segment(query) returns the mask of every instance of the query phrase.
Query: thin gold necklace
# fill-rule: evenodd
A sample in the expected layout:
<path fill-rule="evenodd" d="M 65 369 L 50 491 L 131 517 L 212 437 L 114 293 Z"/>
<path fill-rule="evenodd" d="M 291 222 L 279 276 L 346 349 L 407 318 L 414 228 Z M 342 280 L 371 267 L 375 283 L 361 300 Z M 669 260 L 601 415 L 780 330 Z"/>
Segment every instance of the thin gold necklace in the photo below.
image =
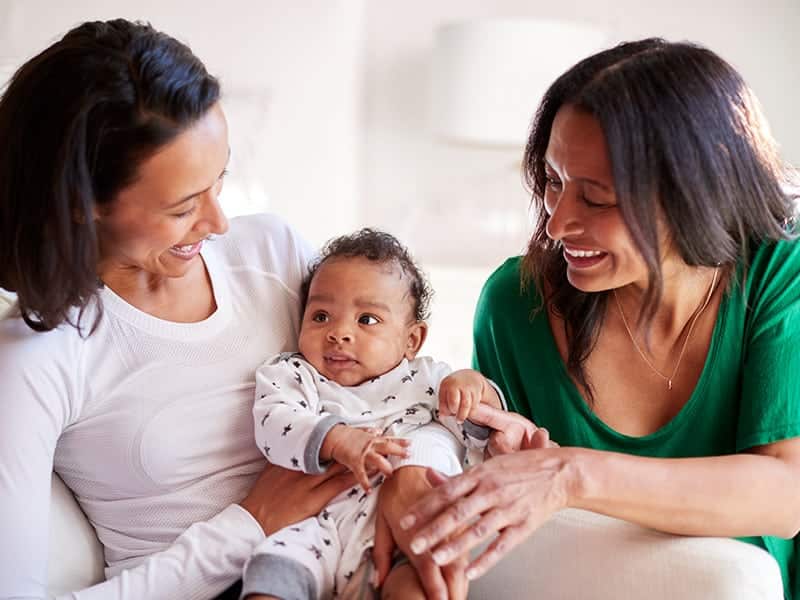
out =
<path fill-rule="evenodd" d="M 655 373 L 667 382 L 668 390 L 672 390 L 674 378 L 680 365 L 696 322 L 710 302 L 716 283 L 719 267 L 716 267 L 713 276 L 709 290 L 704 302 L 696 311 L 691 321 L 686 337 L 674 368 L 670 376 L 664 375 L 661 371 L 657 369 L 638 345 L 632 332 L 629 326 L 617 294 L 616 288 L 612 291 L 625 328 L 636 350 L 651 369 Z"/>

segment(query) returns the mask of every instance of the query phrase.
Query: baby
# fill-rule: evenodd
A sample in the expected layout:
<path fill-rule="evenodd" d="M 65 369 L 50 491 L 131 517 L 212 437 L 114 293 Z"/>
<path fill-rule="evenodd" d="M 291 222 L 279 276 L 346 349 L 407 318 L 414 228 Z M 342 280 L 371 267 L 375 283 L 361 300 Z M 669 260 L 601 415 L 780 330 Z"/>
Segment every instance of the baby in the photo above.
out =
<path fill-rule="evenodd" d="M 451 372 L 449 366 L 417 355 L 425 339 L 429 287 L 407 251 L 392 235 L 367 229 L 330 241 L 312 267 L 303 290 L 305 306 L 299 338 L 300 353 L 278 355 L 258 368 L 254 411 L 256 443 L 273 464 L 310 473 L 321 473 L 334 460 L 352 470 L 359 484 L 335 498 L 320 514 L 269 536 L 256 550 L 245 570 L 243 595 L 254 592 L 281 598 L 332 598 L 343 589 L 373 546 L 377 494 L 369 493 L 397 468 L 406 464 L 432 466 L 450 475 L 461 470 L 460 446 L 453 444 L 452 434 L 467 448 L 479 449 L 485 446 L 489 430 L 466 419 L 481 401 L 500 409 L 503 402 L 498 390 L 480 374 L 471 370 Z M 425 598 L 421 585 L 411 565 L 399 564 L 384 588 L 384 593 L 403 598 Z"/>

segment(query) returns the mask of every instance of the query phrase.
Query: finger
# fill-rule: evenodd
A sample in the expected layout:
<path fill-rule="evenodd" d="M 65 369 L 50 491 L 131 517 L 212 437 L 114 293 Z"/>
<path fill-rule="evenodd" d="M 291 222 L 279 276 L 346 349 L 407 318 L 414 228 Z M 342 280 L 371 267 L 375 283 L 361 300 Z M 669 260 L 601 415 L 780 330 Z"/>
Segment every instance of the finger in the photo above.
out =
<path fill-rule="evenodd" d="M 420 527 L 411 542 L 411 549 L 418 554 L 438 545 L 443 540 L 486 510 L 501 503 L 502 499 L 499 492 L 497 490 L 490 492 L 474 493 L 456 500 L 427 523 Z M 448 557 L 447 563 L 452 558 Z"/>
<path fill-rule="evenodd" d="M 528 436 L 528 441 L 523 440 L 521 448 L 524 449 L 538 449 L 550 447 L 549 432 L 543 428 L 538 428 Z"/>
<path fill-rule="evenodd" d="M 441 416 L 451 416 L 450 405 L 450 401 L 449 399 L 452 392 L 451 387 L 443 382 L 440 386 L 439 397 L 439 411 Z"/>
<path fill-rule="evenodd" d="M 435 548 L 432 554 L 433 561 L 442 566 L 447 565 L 467 555 L 473 549 L 486 542 L 499 532 L 510 525 L 507 509 L 493 508 L 463 530 Z"/>
<path fill-rule="evenodd" d="M 460 557 L 448 565 L 442 568 L 442 573 L 447 587 L 450 600 L 466 600 L 467 596 L 469 580 L 466 577 L 466 569 L 468 565 L 468 557 L 465 555 Z"/>
<path fill-rule="evenodd" d="M 375 587 L 380 587 L 391 569 L 391 559 L 396 545 L 389 526 L 382 512 L 379 509 L 376 513 L 375 536 L 372 552 L 372 556 L 376 571 L 376 581 L 374 581 Z"/>
<path fill-rule="evenodd" d="M 521 415 L 495 408 L 487 404 L 481 403 L 475 406 L 470 416 L 471 420 L 479 424 L 488 426 L 498 431 L 503 431 L 511 429 L 515 427 L 521 427 L 526 431 L 532 432 L 536 430 L 536 426 L 530 421 Z"/>
<path fill-rule="evenodd" d="M 457 415 L 459 410 L 460 405 L 462 401 L 462 392 L 458 389 L 454 389 L 448 397 L 448 402 L 449 410 L 451 415 Z"/>
<path fill-rule="evenodd" d="M 393 472 L 393 468 L 390 462 L 383 456 L 379 454 L 375 453 L 371 453 L 368 458 L 370 465 L 386 477 L 391 476 Z"/>
<path fill-rule="evenodd" d="M 479 479 L 473 476 L 474 470 L 451 478 L 426 494 L 412 505 L 407 513 L 399 522 L 401 528 L 407 530 L 415 526 L 429 521 L 460 497 L 470 493 L 478 486 Z M 429 480 L 435 475 L 427 473 L 432 469 L 427 469 L 425 478 Z"/>
<path fill-rule="evenodd" d="M 461 423 L 467 418 L 474 403 L 474 399 L 472 391 L 464 391 L 461 396 L 461 401 L 458 408 L 457 419 L 458 422 Z"/>
<path fill-rule="evenodd" d="M 435 469 L 431 468 L 428 468 L 425 473 L 427 481 L 434 487 L 436 487 L 447 481 L 449 477 Z"/>
<path fill-rule="evenodd" d="M 511 453 L 515 451 L 518 444 L 516 444 L 517 440 L 511 440 L 509 434 L 505 432 L 494 431 L 490 436 L 488 445 L 491 456 Z"/>
<path fill-rule="evenodd" d="M 359 484 L 364 490 L 364 491 L 369 492 L 371 488 L 368 475 L 364 466 L 364 464 L 354 471 L 354 474 Z"/>
<path fill-rule="evenodd" d="M 407 447 L 411 445 L 411 440 L 407 438 L 391 436 L 382 436 L 381 439 Z"/>
<path fill-rule="evenodd" d="M 392 456 L 407 457 L 409 454 L 408 445 L 406 444 L 402 445 L 393 440 L 388 440 L 377 442 L 373 445 L 372 450 L 384 456 Z"/>
<path fill-rule="evenodd" d="M 411 559 L 412 563 L 416 569 L 421 583 L 425 592 L 426 599 L 447 600 L 448 596 L 447 586 L 440 568 L 428 557 L 416 557 Z"/>
<path fill-rule="evenodd" d="M 494 542 L 489 545 L 486 550 L 471 563 L 466 572 L 468 580 L 474 580 L 486 573 L 514 548 L 524 540 L 532 529 L 529 525 L 519 525 L 507 527 Z"/>

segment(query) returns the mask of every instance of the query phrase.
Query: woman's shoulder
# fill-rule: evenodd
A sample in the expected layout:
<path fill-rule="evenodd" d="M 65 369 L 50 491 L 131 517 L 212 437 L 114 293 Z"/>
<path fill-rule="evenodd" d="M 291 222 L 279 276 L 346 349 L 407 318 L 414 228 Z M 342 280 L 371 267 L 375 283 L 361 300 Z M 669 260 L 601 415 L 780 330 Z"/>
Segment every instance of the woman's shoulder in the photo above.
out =
<path fill-rule="evenodd" d="M 800 291 L 800 237 L 791 239 L 766 241 L 755 244 L 752 249 L 746 268 L 746 278 L 744 284 L 748 293 L 758 292 L 762 293 L 768 289 L 778 289 L 794 288 Z"/>
<path fill-rule="evenodd" d="M 518 307 L 528 311 L 533 308 L 539 296 L 538 289 L 534 281 L 524 281 L 522 275 L 522 256 L 510 257 L 489 276 L 482 289 L 479 305 L 501 305 L 507 308 Z"/>
<path fill-rule="evenodd" d="M 220 256 L 223 263 L 229 268 L 257 271 L 275 276 L 294 287 L 306 274 L 308 265 L 314 255 L 313 249 L 308 243 L 295 229 L 279 216 L 272 214 L 255 214 L 231 218 L 229 232 L 211 241 L 214 253 Z"/>
<path fill-rule="evenodd" d="M 82 321 L 85 325 L 83 338 L 73 326 L 64 323 L 51 331 L 41 332 L 32 330 L 19 315 L 12 312 L 0 320 L 0 392 L 7 407 L 18 402 L 28 402 L 34 394 L 43 403 L 69 403 L 77 400 L 84 354 L 90 323 Z"/>
<path fill-rule="evenodd" d="M 800 238 L 760 242 L 752 248 L 748 263 L 741 272 L 743 291 L 748 314 L 760 321 L 771 322 L 776 318 L 793 317 L 800 312 Z"/>
<path fill-rule="evenodd" d="M 290 253 L 295 253 L 298 248 L 306 248 L 308 244 L 297 231 L 278 215 L 267 213 L 261 213 L 236 217 L 231 219 L 229 231 L 214 241 L 222 245 L 235 250 L 244 258 L 252 254 L 264 257 L 271 256 L 278 256 L 283 257 Z"/>

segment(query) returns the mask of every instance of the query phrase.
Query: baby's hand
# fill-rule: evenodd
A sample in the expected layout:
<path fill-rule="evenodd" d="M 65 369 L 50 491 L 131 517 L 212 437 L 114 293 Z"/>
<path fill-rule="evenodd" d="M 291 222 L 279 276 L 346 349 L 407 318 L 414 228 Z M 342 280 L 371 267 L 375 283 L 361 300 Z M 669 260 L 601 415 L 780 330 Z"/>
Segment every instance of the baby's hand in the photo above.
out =
<path fill-rule="evenodd" d="M 391 456 L 408 457 L 409 440 L 401 438 L 383 436 L 374 430 L 366 430 L 337 424 L 328 434 L 330 438 L 330 457 L 337 462 L 345 466 L 355 475 L 358 482 L 367 493 L 371 490 L 369 475 L 379 472 L 388 477 L 393 473 L 393 467 L 386 457 Z"/>
<path fill-rule="evenodd" d="M 501 405 L 499 397 L 496 391 L 479 372 L 469 369 L 464 369 L 452 373 L 443 379 L 440 385 L 439 396 L 439 411 L 442 416 L 455 416 L 457 422 L 463 423 L 480 403 L 484 403 L 499 409 Z"/>

